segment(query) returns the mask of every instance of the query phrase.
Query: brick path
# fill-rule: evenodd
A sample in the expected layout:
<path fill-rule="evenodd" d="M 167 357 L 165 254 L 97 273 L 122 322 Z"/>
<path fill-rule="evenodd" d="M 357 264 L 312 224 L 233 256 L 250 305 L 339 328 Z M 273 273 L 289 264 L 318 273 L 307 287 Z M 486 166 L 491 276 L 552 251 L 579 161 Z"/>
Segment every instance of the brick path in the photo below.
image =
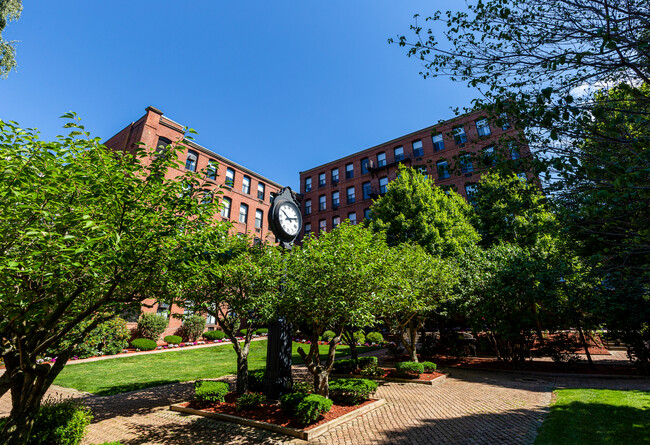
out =
<path fill-rule="evenodd" d="M 361 417 L 347 423 L 315 439 L 313 443 L 328 444 L 531 444 L 547 410 L 553 387 L 577 387 L 650 390 L 650 380 L 589 378 L 583 379 L 568 377 L 554 378 L 463 370 L 453 370 L 453 376 L 440 386 L 433 389 L 423 385 L 389 383 L 380 387 L 376 396 L 387 399 L 387 404 Z M 180 383 L 104 397 L 78 393 L 72 390 L 53 387 L 49 393 L 83 397 L 96 415 L 83 444 L 95 444 L 119 439 L 124 445 L 147 444 L 266 444 L 306 443 L 277 434 L 203 418 L 171 412 L 167 409 L 169 404 L 190 399 L 192 383 Z M 8 415 L 9 401 L 6 395 L 0 399 L 0 416 Z M 304 375 L 304 368 L 295 370 Z"/>

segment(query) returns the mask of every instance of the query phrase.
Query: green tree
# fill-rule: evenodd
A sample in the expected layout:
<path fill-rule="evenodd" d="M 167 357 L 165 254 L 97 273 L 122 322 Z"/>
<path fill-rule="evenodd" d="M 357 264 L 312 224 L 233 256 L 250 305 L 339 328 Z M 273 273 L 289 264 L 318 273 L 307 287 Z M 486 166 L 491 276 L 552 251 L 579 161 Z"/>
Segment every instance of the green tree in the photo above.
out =
<path fill-rule="evenodd" d="M 6 78 L 11 70 L 15 68 L 16 64 L 15 57 L 15 41 L 6 41 L 2 36 L 2 32 L 9 21 L 16 20 L 20 17 L 22 10 L 22 0 L 0 0 L 0 77 Z"/>
<path fill-rule="evenodd" d="M 281 255 L 277 247 L 266 244 L 252 245 L 252 239 L 244 236 L 216 236 L 211 243 L 206 243 L 205 236 L 197 246 L 199 253 L 191 267 L 193 272 L 192 277 L 181 284 L 181 299 L 180 304 L 197 312 L 206 313 L 216 318 L 220 327 L 230 339 L 237 356 L 237 394 L 243 394 L 248 391 L 248 356 L 251 342 L 255 330 L 267 324 L 277 312 L 280 282 L 283 276 Z M 238 338 L 240 328 L 245 325 L 247 329 L 242 343 Z"/>
<path fill-rule="evenodd" d="M 400 166 L 397 179 L 389 183 L 387 193 L 372 204 L 371 211 L 371 221 L 368 227 L 377 232 L 385 232 L 388 244 L 394 246 L 403 243 L 415 243 L 420 245 L 430 254 L 442 257 L 454 256 L 462 252 L 464 248 L 478 242 L 479 236 L 470 223 L 471 206 L 459 195 L 451 190 L 447 192 L 434 185 L 433 180 L 414 169 Z"/>
<path fill-rule="evenodd" d="M 431 256 L 421 246 L 403 243 L 390 248 L 386 270 L 383 276 L 384 281 L 381 292 L 376 293 L 377 300 L 376 304 L 378 315 L 397 336 L 402 345 L 406 349 L 411 361 L 417 362 L 416 337 L 418 331 L 422 329 L 429 315 L 446 299 L 456 283 L 456 273 L 448 261 Z"/>
<path fill-rule="evenodd" d="M 163 179 L 170 168 L 178 168 L 176 150 L 171 149 L 167 157 L 154 158 L 144 148 L 137 156 L 112 151 L 101 145 L 98 138 L 92 138 L 77 121 L 66 124 L 73 132 L 52 142 L 42 142 L 33 130 L 20 129 L 15 123 L 0 121 L 0 298 L 0 353 L 7 369 L 0 379 L 0 394 L 11 391 L 12 409 L 0 435 L 0 443 L 26 444 L 43 395 L 67 362 L 77 344 L 105 320 L 126 310 L 138 310 L 142 299 L 157 296 L 167 285 L 169 262 L 183 256 L 184 237 L 191 237 L 205 225 L 211 223 L 217 207 L 199 205 L 196 195 L 201 186 L 197 174 L 189 174 L 173 179 Z M 54 365 L 37 361 L 48 350 L 56 353 L 57 359 Z M 188 184 L 196 186 L 188 191 Z"/>
<path fill-rule="evenodd" d="M 315 393 L 328 396 L 328 378 L 334 362 L 337 345 L 346 326 L 364 327 L 373 323 L 376 311 L 374 295 L 380 288 L 386 250 L 382 237 L 359 225 L 353 225 L 345 222 L 330 232 L 321 232 L 318 237 L 311 236 L 304 240 L 302 246 L 294 248 L 287 260 L 287 278 L 283 302 L 283 311 L 292 322 L 304 327 L 311 342 L 308 353 L 301 348 L 297 349 L 314 378 Z M 332 329 L 336 335 L 329 341 L 329 351 L 325 361 L 320 358 L 318 343 L 320 337 L 327 329 Z"/>

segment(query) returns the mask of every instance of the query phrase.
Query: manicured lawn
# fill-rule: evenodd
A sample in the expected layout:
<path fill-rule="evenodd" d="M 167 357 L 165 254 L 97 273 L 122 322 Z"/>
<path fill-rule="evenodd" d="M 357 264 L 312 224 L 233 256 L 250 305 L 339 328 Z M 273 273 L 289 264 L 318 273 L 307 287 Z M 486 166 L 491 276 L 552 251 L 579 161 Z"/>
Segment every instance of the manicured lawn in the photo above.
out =
<path fill-rule="evenodd" d="M 134 356 L 77 364 L 66 366 L 53 384 L 102 395 L 107 395 L 171 383 L 206 378 L 213 378 L 236 373 L 236 355 L 230 343 L 208 348 L 192 349 L 139 356 Z M 256 341 L 251 343 L 249 359 L 249 370 L 265 368 L 267 341 Z M 339 345 L 337 349 L 337 358 L 349 355 L 349 346 Z M 293 364 L 303 363 L 296 351 L 300 343 L 293 343 Z M 377 347 L 358 347 L 359 352 L 371 351 Z M 328 346 L 323 345 L 319 347 L 322 354 L 326 353 Z M 306 352 L 308 345 L 302 345 Z"/>
<path fill-rule="evenodd" d="M 565 389 L 556 391 L 557 398 L 541 428 L 535 445 L 582 444 L 596 445 L 605 444 L 625 445 L 630 444 L 650 444 L 650 391 L 628 391 L 585 389 Z"/>

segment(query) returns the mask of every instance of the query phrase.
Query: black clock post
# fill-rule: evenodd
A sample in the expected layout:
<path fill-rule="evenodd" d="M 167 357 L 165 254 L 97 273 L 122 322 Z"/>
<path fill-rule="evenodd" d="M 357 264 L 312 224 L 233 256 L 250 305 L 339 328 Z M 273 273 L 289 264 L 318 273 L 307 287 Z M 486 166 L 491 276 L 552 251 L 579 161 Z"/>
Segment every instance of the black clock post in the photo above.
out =
<path fill-rule="evenodd" d="M 291 391 L 292 383 L 291 367 L 292 363 L 292 349 L 291 326 L 282 315 L 278 320 L 270 324 L 268 341 L 265 380 L 265 392 L 268 398 L 275 399 Z M 285 187 L 277 193 L 272 195 L 272 201 L 268 216 L 269 227 L 276 237 L 282 249 L 290 250 L 302 227 L 302 218 L 299 203 L 289 187 Z"/>

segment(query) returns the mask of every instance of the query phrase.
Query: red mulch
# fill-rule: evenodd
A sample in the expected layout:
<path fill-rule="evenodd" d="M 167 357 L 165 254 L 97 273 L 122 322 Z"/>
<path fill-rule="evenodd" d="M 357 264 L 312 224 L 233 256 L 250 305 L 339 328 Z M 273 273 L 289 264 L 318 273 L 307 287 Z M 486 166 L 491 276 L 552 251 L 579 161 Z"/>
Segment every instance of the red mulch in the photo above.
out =
<path fill-rule="evenodd" d="M 229 393 L 225 398 L 225 402 L 221 403 L 201 402 L 194 401 L 181 404 L 182 406 L 204 411 L 226 414 L 241 417 L 252 420 L 265 422 L 285 427 L 305 430 L 309 430 L 324 423 L 328 422 L 373 402 L 376 400 L 369 400 L 359 405 L 341 405 L 333 404 L 329 412 L 325 413 L 319 420 L 312 424 L 306 426 L 298 422 L 293 418 L 286 415 L 280 408 L 279 403 L 267 402 L 260 407 L 249 410 L 237 411 L 235 407 L 236 393 Z"/>

